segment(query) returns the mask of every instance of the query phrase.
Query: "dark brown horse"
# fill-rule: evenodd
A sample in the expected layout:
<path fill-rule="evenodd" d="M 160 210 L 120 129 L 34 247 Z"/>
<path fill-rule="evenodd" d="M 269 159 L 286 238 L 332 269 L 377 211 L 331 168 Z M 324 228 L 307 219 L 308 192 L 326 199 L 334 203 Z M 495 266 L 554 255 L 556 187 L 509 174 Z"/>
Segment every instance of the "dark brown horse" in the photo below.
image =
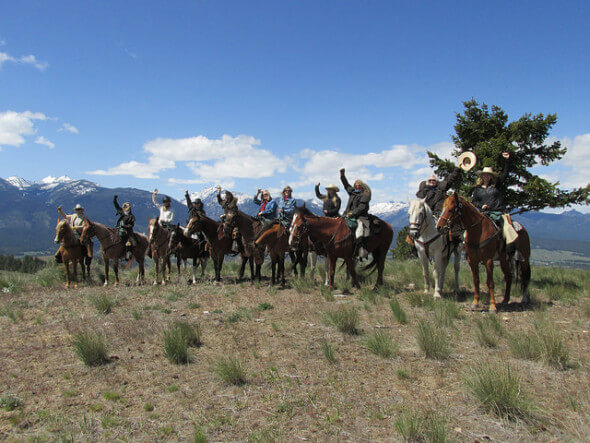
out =
<path fill-rule="evenodd" d="M 211 257 L 214 263 L 215 277 L 215 281 L 221 281 L 221 271 L 225 255 L 231 252 L 231 247 L 233 240 L 231 236 L 225 235 L 222 224 L 207 217 L 195 213 L 190 219 L 186 228 L 188 236 L 196 232 L 200 231 L 204 233 L 211 247 Z M 245 266 L 248 261 L 250 268 L 252 280 L 254 279 L 254 269 L 252 256 L 248 256 L 243 253 L 241 256 L 241 263 L 239 279 L 241 280 L 243 277 Z"/>
<path fill-rule="evenodd" d="M 108 227 L 102 224 L 87 219 L 84 225 L 81 237 L 82 242 L 92 237 L 96 236 L 101 245 L 101 252 L 104 263 L 105 279 L 104 286 L 108 286 L 110 260 L 113 260 L 113 268 L 115 275 L 115 285 L 119 285 L 118 266 L 118 260 L 124 258 L 126 253 L 126 249 L 119 236 L 117 229 Z M 139 272 L 136 280 L 138 284 L 142 284 L 145 274 L 144 264 L 146 252 L 148 247 L 148 239 L 144 234 L 134 233 L 137 240 L 137 245 L 133 250 L 133 258 L 138 262 Z"/>
<path fill-rule="evenodd" d="M 455 193 L 446 199 L 443 208 L 443 212 L 437 224 L 437 229 L 449 229 L 449 235 L 456 226 L 465 231 L 465 248 L 468 263 L 472 271 L 474 286 L 474 298 L 472 308 L 478 308 L 480 295 L 479 288 L 479 263 L 483 263 L 486 269 L 488 286 L 490 298 L 490 311 L 496 311 L 493 275 L 494 260 L 499 260 L 506 284 L 504 299 L 500 304 L 509 303 L 512 280 L 512 271 L 509 257 L 506 253 L 505 242 L 499 229 L 469 201 Z M 520 275 L 523 295 L 522 304 L 530 303 L 528 288 L 531 274 L 529 259 L 530 255 L 530 240 L 527 232 L 523 227 L 518 233 L 516 244 L 517 257 L 516 268 Z"/>
<path fill-rule="evenodd" d="M 77 265 L 80 264 L 82 275 L 82 281 L 86 281 L 86 271 L 84 265 L 84 261 L 86 252 L 85 249 L 77 239 L 71 226 L 66 220 L 59 220 L 59 218 L 55 230 L 55 243 L 60 244 L 59 252 L 61 255 L 66 272 L 66 288 L 69 288 L 71 283 L 70 270 L 70 263 L 73 267 L 73 280 L 74 288 L 78 288 L 77 277 Z"/>
<path fill-rule="evenodd" d="M 263 228 L 262 223 L 258 220 L 240 211 L 230 217 L 226 216 L 223 223 L 223 231 L 226 236 L 231 236 L 234 227 L 236 227 L 241 236 L 241 240 L 243 248 L 243 255 L 249 258 L 250 266 L 255 263 L 256 267 L 255 274 L 251 267 L 252 279 L 257 278 L 259 282 L 261 279 L 261 268 L 264 261 L 264 248 L 256 245 L 256 240 Z M 246 261 L 242 261 L 240 272 L 240 279 L 243 278 L 244 270 Z"/>
<path fill-rule="evenodd" d="M 291 227 L 289 243 L 294 244 L 296 238 L 303 234 L 307 234 L 312 242 L 321 244 L 325 250 L 329 265 L 330 276 L 329 281 L 329 287 L 334 288 L 334 276 L 337 257 L 343 259 L 351 276 L 353 285 L 358 288 L 360 287 L 354 265 L 354 258 L 355 246 L 352 234 L 344 218 L 318 217 L 305 208 L 297 208 Z M 378 274 L 375 289 L 383 284 L 383 273 L 385 261 L 393 238 L 393 230 L 389 224 L 378 218 L 379 231 L 368 239 L 367 250 L 373 254 L 373 260 L 365 269 L 376 267 Z"/>
<path fill-rule="evenodd" d="M 171 274 L 171 265 L 169 244 L 170 242 L 170 231 L 161 225 L 157 216 L 155 219 L 149 219 L 148 226 L 148 230 L 149 234 L 148 239 L 152 254 L 152 258 L 155 264 L 155 272 L 153 285 L 157 285 L 160 266 L 161 264 L 162 276 L 161 284 L 164 285 L 169 281 L 170 275 L 166 276 L 166 268 Z"/>
<path fill-rule="evenodd" d="M 210 254 L 210 245 L 206 240 L 200 241 L 184 234 L 186 229 L 177 224 L 171 232 L 169 246 L 171 253 L 176 256 L 178 275 L 179 282 L 181 277 L 181 266 L 184 261 L 185 264 L 188 259 L 192 259 L 192 284 L 197 284 L 196 270 L 198 266 L 201 266 L 201 279 L 203 279 L 205 271 Z"/>
<path fill-rule="evenodd" d="M 262 233 L 255 242 L 256 246 L 263 249 L 267 247 L 271 261 L 271 285 L 273 285 L 280 280 L 282 285 L 285 285 L 285 269 L 284 265 L 285 257 L 285 253 L 289 251 L 289 233 L 282 223 L 276 223 Z"/>

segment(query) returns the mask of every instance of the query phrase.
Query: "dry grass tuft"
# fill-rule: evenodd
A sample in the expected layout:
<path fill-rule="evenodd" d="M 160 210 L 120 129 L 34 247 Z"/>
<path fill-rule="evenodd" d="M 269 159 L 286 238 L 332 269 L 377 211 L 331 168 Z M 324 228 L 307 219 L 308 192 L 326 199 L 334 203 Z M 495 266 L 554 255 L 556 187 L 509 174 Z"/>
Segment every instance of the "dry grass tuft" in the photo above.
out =
<path fill-rule="evenodd" d="M 443 360 L 448 358 L 451 352 L 449 339 L 445 330 L 439 326 L 427 320 L 420 320 L 416 329 L 416 338 L 419 346 L 427 358 L 439 360 Z"/>
<path fill-rule="evenodd" d="M 231 357 L 220 357 L 212 364 L 211 370 L 226 384 L 239 386 L 247 383 L 246 370 L 243 361 L 237 358 Z"/>
<path fill-rule="evenodd" d="M 397 298 L 393 298 L 389 301 L 389 305 L 392 312 L 396 320 L 401 324 L 407 324 L 408 321 L 406 312 L 404 311 L 399 302 Z"/>
<path fill-rule="evenodd" d="M 398 350 L 398 345 L 394 343 L 392 339 L 385 331 L 377 330 L 365 340 L 365 347 L 373 353 L 381 357 L 386 358 L 392 358 L 397 354 Z"/>
<path fill-rule="evenodd" d="M 99 366 L 109 362 L 108 353 L 108 348 L 104 339 L 103 336 L 98 333 L 87 331 L 83 331 L 74 334 L 72 342 L 75 352 L 82 362 L 88 366 Z"/>
<path fill-rule="evenodd" d="M 327 320 L 339 329 L 341 332 L 353 335 L 358 335 L 360 332 L 359 328 L 360 316 L 358 309 L 354 307 L 341 306 L 335 310 L 330 311 L 326 313 Z"/>

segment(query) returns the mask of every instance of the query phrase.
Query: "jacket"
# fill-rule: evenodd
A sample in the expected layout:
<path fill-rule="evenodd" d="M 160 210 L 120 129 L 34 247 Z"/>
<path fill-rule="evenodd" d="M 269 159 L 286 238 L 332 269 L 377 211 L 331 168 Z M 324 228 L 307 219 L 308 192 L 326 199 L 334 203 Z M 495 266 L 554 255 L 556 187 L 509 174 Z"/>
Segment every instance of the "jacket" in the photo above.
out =
<path fill-rule="evenodd" d="M 355 189 L 350 184 L 346 178 L 344 172 L 341 175 L 341 180 L 345 190 L 349 194 L 349 198 L 345 212 L 345 215 L 354 218 L 367 218 L 369 211 L 369 204 L 371 197 L 371 189 L 364 183 L 362 183 L 364 189 L 360 192 L 355 192 Z"/>
<path fill-rule="evenodd" d="M 428 186 L 427 181 L 422 181 L 419 186 L 419 190 L 416 194 L 417 198 L 425 199 L 425 202 L 434 213 L 441 213 L 444 202 L 446 198 L 446 193 L 457 179 L 459 177 L 461 169 L 455 168 L 454 170 L 446 179 L 439 182 L 434 187 Z"/>
<path fill-rule="evenodd" d="M 192 202 L 189 194 L 187 193 L 185 196 L 189 213 L 191 216 L 195 215 L 206 216 L 206 213 L 202 202 L 199 198 Z"/>
<path fill-rule="evenodd" d="M 277 205 L 276 201 L 271 199 L 266 204 L 264 209 L 258 212 L 257 216 L 267 219 L 273 219 L 277 217 Z M 254 199 L 254 203 L 260 206 L 264 203 L 255 196 Z"/>
<path fill-rule="evenodd" d="M 116 211 L 117 215 L 119 215 L 116 225 L 117 228 L 123 229 L 127 231 L 132 231 L 135 223 L 135 217 L 130 210 L 126 215 L 123 210 L 118 203 L 116 196 L 113 201 Z"/>
<path fill-rule="evenodd" d="M 340 196 L 336 195 L 332 198 L 328 198 L 328 196 L 320 193 L 318 184 L 315 187 L 315 191 L 317 198 L 323 201 L 323 212 L 325 216 L 330 217 L 340 217 L 339 210 L 341 206 L 341 201 Z"/>
<path fill-rule="evenodd" d="M 281 208 L 283 211 L 282 216 L 288 219 L 292 219 L 294 215 L 296 200 L 293 198 L 285 199 L 284 197 L 280 197 L 278 204 L 278 208 L 280 212 Z M 280 213 L 279 216 L 281 215 Z"/>
<path fill-rule="evenodd" d="M 156 196 L 155 194 L 152 194 L 152 201 L 155 207 L 159 209 L 159 219 L 161 223 L 169 224 L 169 225 L 173 224 L 174 218 L 174 213 L 171 208 L 166 209 L 164 205 L 160 204 L 157 203 Z"/>
<path fill-rule="evenodd" d="M 226 198 L 222 200 L 220 193 L 217 194 L 217 198 L 218 202 L 222 207 L 226 215 L 230 213 L 234 215 L 238 213 L 237 199 L 230 192 L 226 192 Z"/>
<path fill-rule="evenodd" d="M 482 186 L 476 186 L 472 193 L 472 202 L 480 211 L 484 211 L 483 206 L 488 205 L 484 212 L 497 212 L 506 213 L 506 204 L 503 192 L 502 192 L 501 187 L 508 176 L 509 162 L 506 160 L 501 176 L 497 178 L 496 183 L 485 188 Z"/>

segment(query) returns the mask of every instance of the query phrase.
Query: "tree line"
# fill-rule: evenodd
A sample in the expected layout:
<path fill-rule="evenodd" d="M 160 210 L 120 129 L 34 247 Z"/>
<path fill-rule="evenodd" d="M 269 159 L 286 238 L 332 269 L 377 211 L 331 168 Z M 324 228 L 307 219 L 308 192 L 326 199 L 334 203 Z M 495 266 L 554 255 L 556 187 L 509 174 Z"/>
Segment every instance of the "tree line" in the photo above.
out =
<path fill-rule="evenodd" d="M 25 256 L 22 258 L 16 258 L 12 255 L 0 255 L 0 270 L 13 271 L 25 273 L 35 273 L 46 266 L 47 262 L 38 258 L 38 257 Z"/>

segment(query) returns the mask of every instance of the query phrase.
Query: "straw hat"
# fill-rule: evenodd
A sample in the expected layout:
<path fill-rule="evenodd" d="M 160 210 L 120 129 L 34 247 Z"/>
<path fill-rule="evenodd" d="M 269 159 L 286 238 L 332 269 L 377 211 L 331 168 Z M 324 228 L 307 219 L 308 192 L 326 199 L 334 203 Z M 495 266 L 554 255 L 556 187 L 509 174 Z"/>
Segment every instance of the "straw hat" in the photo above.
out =
<path fill-rule="evenodd" d="M 491 167 L 484 167 L 483 170 L 477 172 L 477 175 L 480 176 L 483 174 L 489 174 L 495 177 L 499 176 L 498 175 Z"/>
<path fill-rule="evenodd" d="M 80 204 L 76 204 L 74 208 L 74 210 L 84 210 L 84 207 L 81 205 Z"/>
<path fill-rule="evenodd" d="M 464 151 L 458 158 L 458 166 L 462 169 L 466 171 L 468 171 L 472 169 L 475 165 L 477 161 L 477 157 L 476 156 L 473 152 L 469 151 Z"/>
<path fill-rule="evenodd" d="M 327 190 L 334 190 L 336 192 L 340 192 L 339 187 L 333 184 L 330 184 L 324 188 Z"/>

